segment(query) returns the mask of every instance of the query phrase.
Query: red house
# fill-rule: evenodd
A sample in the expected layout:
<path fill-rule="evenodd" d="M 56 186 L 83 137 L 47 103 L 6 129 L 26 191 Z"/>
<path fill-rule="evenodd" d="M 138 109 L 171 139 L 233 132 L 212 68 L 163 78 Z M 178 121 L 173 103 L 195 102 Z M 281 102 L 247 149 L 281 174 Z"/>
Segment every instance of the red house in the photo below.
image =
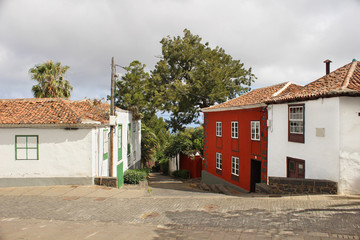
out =
<path fill-rule="evenodd" d="M 285 93 L 301 87 L 289 82 L 253 90 L 241 96 L 221 104 L 202 109 L 204 113 L 204 157 L 202 167 L 202 182 L 212 184 L 223 184 L 243 192 L 255 191 L 255 183 L 267 182 L 267 110 L 265 101 L 274 96 Z"/>

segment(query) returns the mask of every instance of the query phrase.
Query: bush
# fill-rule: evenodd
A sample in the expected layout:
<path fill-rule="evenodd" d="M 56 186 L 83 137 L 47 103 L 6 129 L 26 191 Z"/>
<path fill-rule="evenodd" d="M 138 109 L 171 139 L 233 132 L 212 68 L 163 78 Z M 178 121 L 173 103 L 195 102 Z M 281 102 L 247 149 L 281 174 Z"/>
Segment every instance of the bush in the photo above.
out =
<path fill-rule="evenodd" d="M 173 176 L 184 179 L 188 179 L 190 178 L 190 174 L 189 170 L 181 169 L 180 170 L 174 171 L 172 174 Z"/>
<path fill-rule="evenodd" d="M 160 168 L 164 175 L 168 175 L 169 171 L 169 160 L 168 158 L 164 158 L 159 161 Z"/>
<path fill-rule="evenodd" d="M 141 181 L 147 180 L 146 179 L 150 171 L 150 169 L 129 169 L 125 171 L 124 176 L 124 183 L 127 184 L 139 184 L 140 180 Z"/>

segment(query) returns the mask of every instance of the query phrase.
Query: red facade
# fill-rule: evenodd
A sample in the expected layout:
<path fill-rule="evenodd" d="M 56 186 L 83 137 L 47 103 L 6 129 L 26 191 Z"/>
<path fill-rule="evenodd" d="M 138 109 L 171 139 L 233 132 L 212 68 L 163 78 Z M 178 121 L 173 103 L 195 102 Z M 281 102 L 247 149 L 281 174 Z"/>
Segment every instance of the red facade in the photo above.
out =
<path fill-rule="evenodd" d="M 203 170 L 215 176 L 242 188 L 248 191 L 253 191 L 256 182 L 266 182 L 267 176 L 267 109 L 261 107 L 257 108 L 234 110 L 230 111 L 204 112 L 204 151 Z M 260 123 L 260 139 L 256 140 L 251 140 L 251 121 Z M 232 157 L 239 158 L 238 176 L 232 173 Z M 222 170 L 216 169 L 216 157 L 217 153 L 222 154 Z M 232 122 L 238 122 L 238 138 L 232 137 Z M 221 137 L 216 136 L 216 122 L 221 122 L 222 128 L 222 132 Z"/>
<path fill-rule="evenodd" d="M 180 154 L 180 169 L 184 169 L 189 170 L 190 174 L 190 178 L 197 178 L 201 177 L 201 172 L 202 168 L 201 163 L 201 156 L 198 156 L 190 157 L 184 154 Z"/>

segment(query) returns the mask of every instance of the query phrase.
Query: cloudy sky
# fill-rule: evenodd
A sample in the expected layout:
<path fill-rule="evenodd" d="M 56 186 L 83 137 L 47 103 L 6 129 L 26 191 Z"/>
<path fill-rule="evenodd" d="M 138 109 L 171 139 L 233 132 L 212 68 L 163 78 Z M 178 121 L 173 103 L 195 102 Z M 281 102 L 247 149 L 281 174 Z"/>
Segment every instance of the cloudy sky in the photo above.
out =
<path fill-rule="evenodd" d="M 31 88 L 36 82 L 31 80 L 28 71 L 33 66 L 51 59 L 71 67 L 66 77 L 74 88 L 72 99 L 76 100 L 86 98 L 103 98 L 110 92 L 111 57 L 114 56 L 117 64 L 126 66 L 133 60 L 138 60 L 146 64 L 149 71 L 154 67 L 161 52 L 160 40 L 166 36 L 182 36 L 183 29 L 187 28 L 194 34 L 201 36 L 204 42 L 209 42 L 212 47 L 220 46 L 235 59 L 239 59 L 248 67 L 252 67 L 257 79 L 253 88 L 289 81 L 305 85 L 325 74 L 324 59 L 332 59 L 331 69 L 333 70 L 346 64 L 355 58 L 360 59 L 360 0 L 291 0 L 134 0 L 0 0 L 0 98 L 17 98 L 32 97 Z"/>

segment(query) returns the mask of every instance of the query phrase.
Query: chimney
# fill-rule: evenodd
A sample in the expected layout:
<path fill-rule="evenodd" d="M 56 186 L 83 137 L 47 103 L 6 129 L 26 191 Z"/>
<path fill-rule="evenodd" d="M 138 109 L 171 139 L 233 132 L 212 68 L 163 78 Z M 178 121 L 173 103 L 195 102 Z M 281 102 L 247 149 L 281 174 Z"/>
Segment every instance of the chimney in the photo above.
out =
<path fill-rule="evenodd" d="M 332 61 L 328 59 L 323 62 L 326 64 L 326 74 L 327 76 L 330 72 L 330 64 Z"/>

